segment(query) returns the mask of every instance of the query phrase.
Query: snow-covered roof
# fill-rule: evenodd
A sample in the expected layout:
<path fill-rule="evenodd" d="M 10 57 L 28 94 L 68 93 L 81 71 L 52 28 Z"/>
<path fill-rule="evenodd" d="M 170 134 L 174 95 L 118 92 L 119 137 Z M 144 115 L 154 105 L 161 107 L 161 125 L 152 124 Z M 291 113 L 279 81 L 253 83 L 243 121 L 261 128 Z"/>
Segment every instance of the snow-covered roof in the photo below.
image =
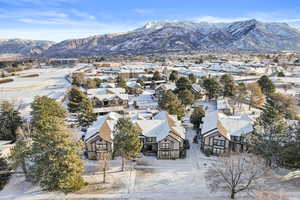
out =
<path fill-rule="evenodd" d="M 117 97 L 118 97 L 123 100 L 128 100 L 128 94 L 105 94 L 103 95 L 97 95 L 93 96 L 95 97 L 99 100 L 112 100 Z"/>
<path fill-rule="evenodd" d="M 219 120 L 222 124 L 225 129 L 229 132 L 231 136 L 241 136 L 241 135 L 249 133 L 253 131 L 253 127 L 251 123 L 251 120 L 246 116 L 227 116 L 220 114 L 219 115 Z"/>
<path fill-rule="evenodd" d="M 219 132 L 221 131 L 227 135 L 225 135 L 229 140 L 231 136 L 241 136 L 242 134 L 246 134 L 251 132 L 253 131 L 253 127 L 251 121 L 251 119 L 247 116 L 228 116 L 217 111 L 213 111 L 213 112 L 206 113 L 205 118 L 204 116 L 201 132 L 201 134 L 205 134 L 212 131 L 212 130 L 222 128 L 222 130 L 218 130 Z"/>
<path fill-rule="evenodd" d="M 160 141 L 169 135 L 169 134 L 171 130 L 169 127 L 168 122 L 164 120 L 136 120 L 135 122 L 137 125 L 141 130 L 143 135 L 147 137 L 156 137 L 156 141 Z"/>
<path fill-rule="evenodd" d="M 121 115 L 118 115 L 120 114 L 113 112 L 111 112 L 103 116 L 99 116 L 96 121 L 94 121 L 92 125 L 88 128 L 85 137 L 85 141 L 86 141 L 96 135 L 107 120 L 110 121 L 117 121 L 120 117 L 121 119 Z M 112 122 L 111 122 L 107 124 L 110 124 L 111 126 Z"/>
<path fill-rule="evenodd" d="M 206 113 L 204 119 L 203 117 L 203 122 L 201 132 L 201 134 L 204 134 L 212 130 L 217 128 L 218 112 L 219 111 L 214 111 Z"/>

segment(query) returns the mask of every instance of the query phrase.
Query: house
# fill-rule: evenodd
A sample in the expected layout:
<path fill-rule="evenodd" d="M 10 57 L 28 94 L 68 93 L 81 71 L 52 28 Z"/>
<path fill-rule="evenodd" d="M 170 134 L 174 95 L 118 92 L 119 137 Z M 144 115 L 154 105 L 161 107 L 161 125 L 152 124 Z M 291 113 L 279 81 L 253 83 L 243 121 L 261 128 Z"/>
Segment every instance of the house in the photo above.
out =
<path fill-rule="evenodd" d="M 141 139 L 143 146 L 142 152 L 147 155 L 156 155 L 158 159 L 177 159 L 183 157 L 185 153 L 184 151 L 184 147 L 185 131 L 181 124 L 175 117 L 170 115 L 167 112 L 163 111 L 154 116 L 152 120 L 136 120 L 135 123 L 142 134 Z"/>
<path fill-rule="evenodd" d="M 204 95 L 205 94 L 205 90 L 198 84 L 192 84 L 191 89 L 192 93 L 197 97 L 200 97 Z"/>
<path fill-rule="evenodd" d="M 162 97 L 166 92 L 175 90 L 176 89 L 176 85 L 174 84 L 162 84 L 164 85 L 160 85 L 155 88 L 155 95 L 157 99 L 163 98 Z"/>
<path fill-rule="evenodd" d="M 217 110 L 226 114 L 230 114 L 231 112 L 231 108 L 229 104 L 227 99 L 218 99 L 216 102 L 217 106 Z"/>
<path fill-rule="evenodd" d="M 159 159 L 177 159 L 182 157 L 185 153 L 184 149 L 185 129 L 181 125 L 181 124 L 175 117 L 170 115 L 166 112 L 160 112 L 151 119 L 142 119 L 132 120 L 132 121 L 140 132 L 141 133 L 140 138 L 143 145 L 142 152 L 146 155 L 155 155 Z M 98 117 L 98 118 L 87 131 L 84 138 L 86 148 L 86 152 L 88 159 L 102 159 L 102 156 L 105 154 L 112 156 L 114 146 L 113 142 L 114 134 L 114 127 L 121 115 L 111 112 L 111 113 Z"/>
<path fill-rule="evenodd" d="M 111 112 L 115 112 L 124 113 L 124 109 L 128 108 L 128 101 L 129 99 L 128 94 L 125 94 L 125 89 L 121 88 L 98 88 L 94 89 L 90 89 L 87 91 L 88 97 L 92 100 L 94 107 L 94 113 L 100 114 L 98 115 L 105 114 Z"/>
<path fill-rule="evenodd" d="M 95 160 L 102 159 L 104 154 L 108 154 L 112 159 L 113 147 L 113 132 L 114 126 L 119 118 L 122 116 L 114 112 L 110 112 L 110 113 L 103 116 L 98 117 L 96 121 L 88 128 L 86 133 L 84 137 L 85 146 L 86 148 L 86 152 L 88 159 Z"/>
<path fill-rule="evenodd" d="M 244 142 L 243 139 L 245 135 L 250 133 L 254 130 L 250 119 L 246 116 L 228 116 L 218 111 L 213 111 L 206 114 L 203 120 L 203 124 L 200 125 L 200 138 L 201 150 L 205 152 L 209 152 L 215 155 L 218 155 L 226 152 L 233 151 L 243 151 Z"/>

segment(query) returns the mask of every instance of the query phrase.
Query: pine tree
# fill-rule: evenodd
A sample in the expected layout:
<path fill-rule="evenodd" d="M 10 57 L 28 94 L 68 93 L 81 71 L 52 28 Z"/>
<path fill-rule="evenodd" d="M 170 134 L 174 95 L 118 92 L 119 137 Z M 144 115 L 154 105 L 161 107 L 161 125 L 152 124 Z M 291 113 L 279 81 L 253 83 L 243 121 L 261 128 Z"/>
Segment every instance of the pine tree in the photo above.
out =
<path fill-rule="evenodd" d="M 0 191 L 2 190 L 5 185 L 8 181 L 10 176 L 10 173 L 0 173 Z M 10 170 L 9 169 L 9 166 L 7 161 L 0 153 L 0 170 L 1 172 L 6 171 Z"/>
<path fill-rule="evenodd" d="M 128 87 L 126 83 L 126 82 L 122 77 L 118 76 L 117 79 L 117 86 L 121 88 L 124 88 L 127 93 L 128 91 Z"/>
<path fill-rule="evenodd" d="M 236 91 L 236 86 L 234 80 L 232 76 L 228 74 L 225 74 L 221 76 L 220 81 L 222 83 L 223 87 L 223 97 L 233 97 L 235 95 Z"/>
<path fill-rule="evenodd" d="M 141 150 L 142 146 L 142 144 L 139 138 L 140 133 L 139 132 L 132 122 L 127 118 L 120 118 L 115 126 L 114 130 L 115 134 L 114 141 L 114 148 L 115 154 L 121 156 L 122 158 L 122 171 L 124 170 L 125 164 L 125 159 L 133 159 L 137 157 Z"/>
<path fill-rule="evenodd" d="M 188 78 L 184 77 L 180 77 L 176 82 L 176 86 L 178 90 L 182 90 L 186 89 L 190 90 L 191 88 L 192 83 Z"/>
<path fill-rule="evenodd" d="M 275 92 L 276 87 L 275 86 L 271 80 L 266 76 L 265 75 L 261 77 L 257 82 L 261 88 L 263 93 L 267 96 L 268 96 Z"/>
<path fill-rule="evenodd" d="M 31 143 L 29 139 L 18 139 L 18 141 L 16 142 L 14 147 L 12 148 L 11 153 L 9 158 L 11 162 L 11 165 L 13 169 L 17 169 L 20 165 L 25 176 L 26 180 L 28 177 L 27 162 L 29 161 L 31 149 L 30 143 Z"/>
<path fill-rule="evenodd" d="M 173 82 L 177 81 L 179 76 L 178 71 L 173 70 L 170 75 L 169 78 L 169 80 Z"/>
<path fill-rule="evenodd" d="M 83 127 L 87 127 L 92 124 L 92 122 L 96 120 L 96 116 L 94 112 L 93 114 L 93 104 L 91 100 L 89 99 L 84 99 L 82 104 L 81 111 L 79 114 L 79 120 L 78 118 L 79 124 L 79 125 Z"/>
<path fill-rule="evenodd" d="M 69 102 L 68 105 L 68 110 L 72 113 L 80 112 L 81 111 L 80 109 L 82 108 L 83 100 L 86 99 L 86 95 L 79 89 L 81 88 L 76 87 L 72 87 L 69 92 L 68 95 Z"/>
<path fill-rule="evenodd" d="M 284 166 L 290 168 L 295 169 L 299 169 L 300 167 L 300 130 L 299 128 L 297 129 L 290 130 L 294 136 L 290 143 L 284 146 L 282 158 L 283 160 Z"/>
<path fill-rule="evenodd" d="M 188 77 L 191 82 L 192 83 L 196 83 L 197 79 L 195 75 L 192 73 L 191 72 L 188 76 Z"/>
<path fill-rule="evenodd" d="M 259 118 L 258 118 L 254 127 L 255 129 L 253 133 L 249 135 L 247 140 L 249 144 L 250 148 L 255 153 L 261 155 L 265 159 L 268 166 L 277 165 L 282 165 L 282 158 L 283 148 L 288 141 L 289 135 L 288 128 L 280 112 L 274 108 L 270 106 L 265 106 L 264 110 L 261 114 Z"/>
<path fill-rule="evenodd" d="M 17 128 L 22 125 L 22 120 L 18 111 L 14 109 L 13 105 L 7 102 L 5 102 L 1 104 L 0 113 L 0 139 L 12 140 L 16 140 L 17 137 L 16 132 Z"/>
<path fill-rule="evenodd" d="M 162 80 L 162 79 L 159 72 L 157 71 L 155 71 L 153 75 L 152 80 L 156 81 L 161 80 Z"/>
<path fill-rule="evenodd" d="M 209 99 L 217 99 L 220 95 L 222 90 L 221 86 L 219 82 L 216 78 L 212 77 L 213 78 L 205 78 L 203 81 L 203 86 L 206 91 L 206 95 L 207 95 Z"/>
<path fill-rule="evenodd" d="M 173 92 L 169 91 L 163 95 L 161 99 L 159 99 L 159 102 L 158 102 L 161 109 L 168 111 L 169 114 L 173 115 L 177 115 L 178 119 L 181 119 L 184 115 L 185 114 L 184 107 L 180 102 L 176 95 Z"/>
<path fill-rule="evenodd" d="M 180 90 L 178 93 L 178 98 L 180 99 L 181 103 L 185 105 L 185 106 L 193 104 L 195 100 L 195 98 L 193 94 L 190 90 L 184 89 L 185 90 Z"/>
<path fill-rule="evenodd" d="M 80 143 L 75 141 L 71 134 L 68 131 L 65 126 L 63 117 L 65 112 L 60 105 L 57 104 L 54 100 L 47 97 L 37 97 L 32 105 L 33 111 L 32 110 L 33 117 L 32 121 L 34 130 L 32 141 L 32 149 L 30 153 L 30 158 L 33 166 L 29 169 L 29 173 L 31 176 L 31 181 L 40 183 L 41 187 L 46 190 L 51 191 L 58 190 L 66 193 L 75 191 L 81 188 L 84 184 L 81 174 L 83 170 L 83 164 L 79 154 L 81 153 L 82 147 Z"/>
<path fill-rule="evenodd" d="M 190 117 L 190 119 L 191 123 L 195 126 L 194 127 L 198 129 L 202 121 L 202 119 L 205 115 L 205 113 L 202 106 L 200 107 L 195 107 Z"/>

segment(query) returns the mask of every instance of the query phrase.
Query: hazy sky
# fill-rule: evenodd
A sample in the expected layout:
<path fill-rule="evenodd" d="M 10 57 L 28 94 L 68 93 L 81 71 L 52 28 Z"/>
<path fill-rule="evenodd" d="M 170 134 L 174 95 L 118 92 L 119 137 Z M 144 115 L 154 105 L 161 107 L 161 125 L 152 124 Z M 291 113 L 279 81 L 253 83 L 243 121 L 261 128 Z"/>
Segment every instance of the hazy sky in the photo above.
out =
<path fill-rule="evenodd" d="M 66 39 L 85 37 L 97 34 L 119 32 L 123 32 L 134 29 L 143 25 L 148 21 L 167 20 L 184 20 L 218 22 L 228 22 L 253 18 L 264 21 L 271 21 L 286 22 L 296 27 L 300 27 L 300 0 L 196 0 L 112 0 L 0 0 L 0 38 L 13 38 L 36 39 L 51 40 L 60 41 Z"/>

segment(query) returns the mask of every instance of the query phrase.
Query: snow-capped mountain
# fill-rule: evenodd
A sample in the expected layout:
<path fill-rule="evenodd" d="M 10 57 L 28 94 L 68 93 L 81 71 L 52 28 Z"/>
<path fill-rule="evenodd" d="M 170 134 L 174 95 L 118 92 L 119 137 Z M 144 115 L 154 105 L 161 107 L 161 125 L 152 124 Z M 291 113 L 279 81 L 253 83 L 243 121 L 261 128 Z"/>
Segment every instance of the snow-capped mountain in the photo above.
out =
<path fill-rule="evenodd" d="M 198 23 L 186 21 L 167 21 L 149 22 L 142 27 L 126 33 L 98 35 L 81 39 L 66 40 L 55 44 L 44 50 L 41 55 L 51 57 L 95 56 L 100 55 L 140 55 L 179 52 L 210 51 L 281 51 L 285 50 L 300 51 L 300 30 L 291 27 L 285 23 L 265 23 L 254 19 L 250 20 L 229 23 L 216 23 L 200 22 Z"/>
<path fill-rule="evenodd" d="M 15 39 L 8 39 L 6 40 L 0 40 L 0 54 L 19 54 L 25 56 L 39 55 L 40 54 L 45 50 L 55 43 L 54 42 L 48 41 L 29 40 Z"/>

